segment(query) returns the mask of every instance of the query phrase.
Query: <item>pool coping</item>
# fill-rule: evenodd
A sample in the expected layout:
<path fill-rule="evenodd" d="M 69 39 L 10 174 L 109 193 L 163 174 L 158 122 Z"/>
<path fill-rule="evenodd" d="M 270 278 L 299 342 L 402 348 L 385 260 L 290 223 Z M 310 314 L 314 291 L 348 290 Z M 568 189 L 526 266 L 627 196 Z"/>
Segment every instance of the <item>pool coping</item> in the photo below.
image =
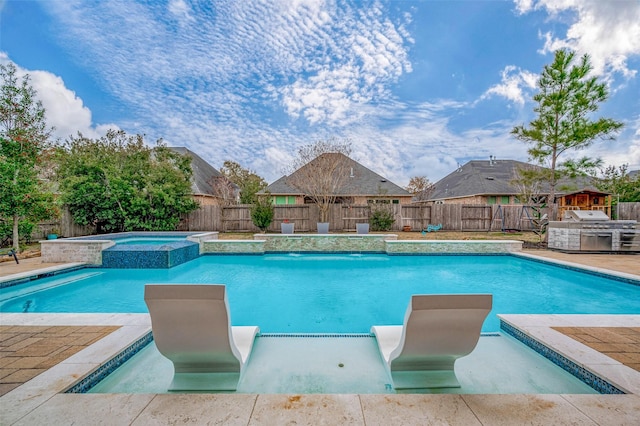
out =
<path fill-rule="evenodd" d="M 501 330 L 519 340 L 534 350 L 591 386 L 601 392 L 611 393 L 640 394 L 640 373 L 616 360 L 556 330 L 552 327 L 640 327 L 640 315 L 582 314 L 553 314 L 549 315 L 533 314 L 497 314 L 501 322 Z"/>
<path fill-rule="evenodd" d="M 571 262 L 539 256 L 529 253 L 518 252 L 509 254 L 513 256 L 525 258 L 534 261 L 541 263 L 545 263 L 560 267 L 607 278 L 612 278 L 634 285 L 640 285 L 640 276 L 634 274 L 616 271 L 608 269 L 573 263 Z"/>

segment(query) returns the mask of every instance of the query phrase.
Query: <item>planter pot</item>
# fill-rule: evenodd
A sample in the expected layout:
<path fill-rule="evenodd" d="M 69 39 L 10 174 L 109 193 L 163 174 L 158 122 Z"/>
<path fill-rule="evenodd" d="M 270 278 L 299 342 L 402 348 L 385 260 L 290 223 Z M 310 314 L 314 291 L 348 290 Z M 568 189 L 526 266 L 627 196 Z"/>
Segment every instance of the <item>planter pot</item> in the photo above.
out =
<path fill-rule="evenodd" d="M 58 238 L 58 235 L 56 234 L 48 234 L 47 236 L 47 240 L 54 240 Z"/>
<path fill-rule="evenodd" d="M 412 228 L 411 227 L 411 226 L 406 225 L 404 226 L 403 227 L 403 232 L 410 232 Z"/>
<path fill-rule="evenodd" d="M 368 234 L 369 230 L 369 224 L 367 223 L 357 223 L 356 226 L 357 234 Z"/>
<path fill-rule="evenodd" d="M 294 223 L 282 223 L 281 226 L 281 230 L 282 234 L 293 234 L 294 232 Z"/>
<path fill-rule="evenodd" d="M 317 223 L 317 230 L 318 234 L 328 234 L 329 232 L 329 223 L 319 223 L 321 222 Z"/>

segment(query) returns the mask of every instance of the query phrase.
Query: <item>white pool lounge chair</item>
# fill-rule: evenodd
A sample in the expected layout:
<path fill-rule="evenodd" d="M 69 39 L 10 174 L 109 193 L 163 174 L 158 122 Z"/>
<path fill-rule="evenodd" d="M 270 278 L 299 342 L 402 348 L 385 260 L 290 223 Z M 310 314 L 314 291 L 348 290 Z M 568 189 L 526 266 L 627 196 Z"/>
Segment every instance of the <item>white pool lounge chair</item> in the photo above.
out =
<path fill-rule="evenodd" d="M 228 304 L 224 285 L 202 284 L 146 284 L 144 296 L 151 318 L 154 341 L 160 353 L 172 361 L 174 365 L 174 378 L 168 390 L 201 390 L 232 391 L 236 389 L 243 367 L 249 358 L 255 337 L 259 331 L 258 326 L 231 326 Z"/>
<path fill-rule="evenodd" d="M 454 364 L 457 359 L 467 355 L 473 351 L 478 342 L 483 322 L 492 308 L 492 294 L 461 294 L 459 295 L 413 295 L 405 315 L 404 326 L 373 326 L 371 332 L 376 336 L 380 352 L 389 369 L 395 389 L 410 389 L 460 387 L 454 371 Z"/>

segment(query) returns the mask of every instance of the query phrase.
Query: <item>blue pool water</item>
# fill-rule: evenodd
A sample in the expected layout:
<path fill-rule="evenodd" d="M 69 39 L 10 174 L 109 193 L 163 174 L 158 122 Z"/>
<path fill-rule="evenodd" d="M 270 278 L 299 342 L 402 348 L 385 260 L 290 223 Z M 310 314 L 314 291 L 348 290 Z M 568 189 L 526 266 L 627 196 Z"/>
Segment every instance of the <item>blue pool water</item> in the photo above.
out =
<path fill-rule="evenodd" d="M 493 310 L 483 326 L 483 332 L 499 331 L 499 322 L 495 313 L 568 314 L 577 313 L 640 314 L 640 286 L 512 256 L 409 256 L 321 254 L 317 255 L 274 254 L 261 256 L 204 256 L 169 269 L 87 269 L 55 276 L 2 290 L 0 312 L 148 312 L 142 296 L 145 283 L 207 283 L 227 285 L 233 325 L 258 325 L 265 333 L 366 333 L 375 324 L 401 324 L 411 294 L 474 293 L 491 293 L 495 296 Z M 34 285 L 45 288 L 33 291 Z"/>

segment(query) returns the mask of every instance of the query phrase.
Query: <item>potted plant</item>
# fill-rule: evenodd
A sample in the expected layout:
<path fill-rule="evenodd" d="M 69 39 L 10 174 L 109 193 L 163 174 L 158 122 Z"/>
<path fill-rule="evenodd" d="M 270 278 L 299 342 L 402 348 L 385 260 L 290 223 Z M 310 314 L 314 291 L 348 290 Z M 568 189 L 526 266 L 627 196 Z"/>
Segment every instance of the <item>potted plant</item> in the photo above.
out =
<path fill-rule="evenodd" d="M 282 234 L 293 234 L 294 232 L 294 223 L 289 223 L 289 220 L 285 218 L 281 224 L 281 230 Z"/>
<path fill-rule="evenodd" d="M 52 228 L 50 232 L 47 235 L 47 240 L 52 240 L 57 239 L 60 232 L 57 228 Z"/>
<path fill-rule="evenodd" d="M 369 223 L 356 223 L 356 226 L 357 234 L 368 234 L 369 230 Z"/>

